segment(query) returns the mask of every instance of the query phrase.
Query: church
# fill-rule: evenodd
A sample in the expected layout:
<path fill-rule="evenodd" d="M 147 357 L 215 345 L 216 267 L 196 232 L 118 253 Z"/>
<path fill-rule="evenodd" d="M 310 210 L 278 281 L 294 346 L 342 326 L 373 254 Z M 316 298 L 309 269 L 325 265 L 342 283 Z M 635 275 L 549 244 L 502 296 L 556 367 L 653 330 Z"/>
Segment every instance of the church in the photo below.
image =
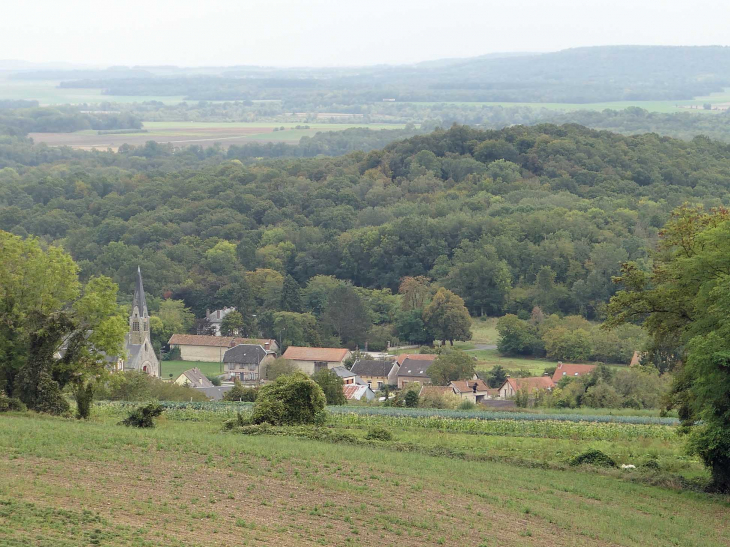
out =
<path fill-rule="evenodd" d="M 126 371 L 134 370 L 143 372 L 156 377 L 160 377 L 160 365 L 151 343 L 150 334 L 150 320 L 147 308 L 140 267 L 138 268 L 131 313 L 129 321 L 129 332 L 126 336 L 126 359 L 119 363 L 119 369 Z"/>

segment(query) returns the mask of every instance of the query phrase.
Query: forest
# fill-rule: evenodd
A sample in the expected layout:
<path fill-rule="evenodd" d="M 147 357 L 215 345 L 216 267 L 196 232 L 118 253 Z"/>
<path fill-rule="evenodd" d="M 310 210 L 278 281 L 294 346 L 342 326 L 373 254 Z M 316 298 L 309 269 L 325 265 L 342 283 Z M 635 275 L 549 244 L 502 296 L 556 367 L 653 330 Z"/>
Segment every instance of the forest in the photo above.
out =
<path fill-rule="evenodd" d="M 423 342 L 423 312 L 409 315 L 394 300 L 406 278 L 420 280 L 432 296 L 441 288 L 460 299 L 473 316 L 513 314 L 524 321 L 537 306 L 547 316 L 554 314 L 602 320 L 608 300 L 618 288 L 611 280 L 628 259 L 649 270 L 652 262 L 648 255 L 671 211 L 688 201 L 710 207 L 727 205 L 730 167 L 730 146 L 700 136 L 688 142 L 650 134 L 627 137 L 574 125 L 541 125 L 482 131 L 461 125 L 395 142 L 382 149 L 333 157 L 240 161 L 217 149 L 180 149 L 154 144 L 123 148 L 119 153 L 70 151 L 34 145 L 22 137 L 5 136 L 0 145 L 0 229 L 62 245 L 80 265 L 82 281 L 103 273 L 119 283 L 121 295 L 129 295 L 137 266 L 142 268 L 153 309 L 164 299 L 180 300 L 200 318 L 206 308 L 235 304 L 248 311 L 273 336 L 275 313 L 311 313 L 318 319 L 326 306 L 314 296 L 291 308 L 280 296 L 287 286 L 311 295 L 321 286 L 330 292 L 344 284 L 362 305 L 365 326 L 382 326 L 378 339 L 396 335 L 403 340 Z M 304 334 L 311 319 L 296 317 Z"/>
<path fill-rule="evenodd" d="M 729 85 L 730 49 L 722 47 L 605 46 L 569 49 L 553 53 L 479 57 L 417 64 L 408 66 L 383 66 L 334 69 L 231 69 L 212 74 L 166 72 L 155 76 L 149 71 L 130 69 L 128 74 L 114 70 L 72 75 L 60 84 L 66 88 L 101 88 L 109 95 L 183 96 L 188 100 L 282 100 L 287 108 L 306 109 L 314 104 L 358 104 L 386 99 L 401 101 L 488 101 L 585 103 L 612 101 L 689 99 L 718 91 Z M 43 73 L 26 74 L 22 77 L 54 79 Z"/>

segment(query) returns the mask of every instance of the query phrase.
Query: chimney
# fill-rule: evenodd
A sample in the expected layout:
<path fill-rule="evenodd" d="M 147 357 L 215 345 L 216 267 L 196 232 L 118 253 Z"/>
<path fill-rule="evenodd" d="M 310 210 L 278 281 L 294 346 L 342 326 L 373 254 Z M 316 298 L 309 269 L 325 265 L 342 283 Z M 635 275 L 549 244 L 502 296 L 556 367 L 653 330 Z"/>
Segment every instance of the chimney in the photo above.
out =
<path fill-rule="evenodd" d="M 473 393 L 476 393 L 477 391 L 477 383 L 475 380 L 473 387 Z"/>

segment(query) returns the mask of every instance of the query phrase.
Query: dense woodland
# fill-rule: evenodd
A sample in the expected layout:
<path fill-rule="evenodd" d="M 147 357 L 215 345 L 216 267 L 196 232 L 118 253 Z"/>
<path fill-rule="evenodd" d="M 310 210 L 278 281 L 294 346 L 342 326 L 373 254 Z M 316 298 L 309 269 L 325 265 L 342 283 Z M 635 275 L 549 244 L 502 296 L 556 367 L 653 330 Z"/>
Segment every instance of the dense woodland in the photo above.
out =
<path fill-rule="evenodd" d="M 723 47 L 683 47 L 607 46 L 570 49 L 553 53 L 503 56 L 490 56 L 425 63 L 409 66 L 383 66 L 334 69 L 288 69 L 244 68 L 221 71 L 217 74 L 155 72 L 154 69 L 137 71 L 133 69 L 127 74 L 117 69 L 72 75 L 60 85 L 67 88 L 103 88 L 109 95 L 183 96 L 190 100 L 283 100 L 288 108 L 305 109 L 325 104 L 358 104 L 386 99 L 401 101 L 476 101 L 565 102 L 579 103 L 630 100 L 657 100 L 688 99 L 721 90 L 729 84 L 730 49 Z M 46 72 L 21 76 L 53 79 Z"/>
<path fill-rule="evenodd" d="M 460 296 L 473 316 L 513 314 L 527 320 L 536 306 L 546 315 L 580 315 L 588 319 L 602 319 L 607 301 L 617 289 L 611 280 L 626 259 L 650 268 L 648 254 L 671 211 L 688 200 L 710 207 L 728 204 L 729 146 L 700 137 L 687 142 L 651 135 L 626 137 L 572 125 L 543 125 L 484 131 L 458 126 L 394 143 L 381 150 L 332 158 L 266 160 L 249 163 L 228 159 L 222 150 L 192 148 L 181 151 L 159 145 L 123 149 L 120 153 L 74 151 L 35 146 L 20 137 L 4 137 L 0 149 L 0 229 L 24 236 L 32 234 L 64 246 L 80 265 L 82 280 L 104 273 L 120 284 L 121 294 L 129 294 L 137 265 L 141 266 L 154 307 L 162 297 L 180 300 L 200 318 L 206 308 L 235 304 L 256 317 L 260 327 L 275 336 L 274 313 L 310 313 L 319 320 L 326 307 L 316 294 L 323 285 L 328 293 L 345 283 L 363 305 L 359 326 L 383 326 L 378 339 L 395 336 L 407 342 L 442 336 L 423 332 L 424 311 L 410 314 L 395 298 L 405 278 L 419 278 L 428 288 L 427 303 L 440 286 Z M 288 284 L 290 294 L 305 295 L 302 303 L 292 305 L 281 296 Z M 310 319 L 296 317 L 304 339 Z M 333 330 L 343 342 L 365 342 Z M 280 326 L 292 317 L 279 316 Z"/>

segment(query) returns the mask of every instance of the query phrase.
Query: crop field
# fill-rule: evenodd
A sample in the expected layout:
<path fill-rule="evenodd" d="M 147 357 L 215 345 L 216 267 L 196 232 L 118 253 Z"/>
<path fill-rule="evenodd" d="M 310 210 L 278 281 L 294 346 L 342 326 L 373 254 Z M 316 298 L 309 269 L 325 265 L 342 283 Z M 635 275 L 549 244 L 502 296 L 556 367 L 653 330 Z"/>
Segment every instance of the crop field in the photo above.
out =
<path fill-rule="evenodd" d="M 154 430 L 134 430 L 116 424 L 129 409 L 121 404 L 97 404 L 90 422 L 20 413 L 0 414 L 0 545 L 76 546 L 81 545 L 197 546 L 230 545 L 434 546 L 438 545 L 513 546 L 730 546 L 729 498 L 702 493 L 691 485 L 707 478 L 704 469 L 684 452 L 682 441 L 669 426 L 627 424 L 565 423 L 549 437 L 531 435 L 531 422 L 503 421 L 514 425 L 490 433 L 425 427 L 395 422 L 391 416 L 370 417 L 393 432 L 393 441 L 367 441 L 368 424 L 344 420 L 349 414 L 334 414 L 316 437 L 308 428 L 273 428 L 250 436 L 221 429 L 227 414 L 210 411 L 222 405 L 170 405 Z M 589 448 L 599 448 L 620 463 L 638 464 L 634 471 L 568 465 L 569 458 Z M 601 427 L 620 428 L 612 439 L 597 438 L 586 433 Z M 650 471 L 641 466 L 647 458 L 657 463 Z M 197 411 L 202 419 L 191 421 L 184 417 Z M 668 430 L 668 434 L 654 435 L 656 428 Z"/>
<path fill-rule="evenodd" d="M 513 102 L 469 102 L 447 101 L 442 103 L 430 102 L 414 102 L 410 104 L 419 105 L 450 104 L 466 106 L 500 106 L 505 108 L 516 107 L 527 107 L 531 108 L 566 111 L 585 110 L 594 110 L 601 111 L 606 109 L 621 110 L 632 107 L 638 107 L 653 112 L 669 113 L 686 112 L 704 114 L 718 114 L 721 110 L 705 110 L 701 107 L 707 102 L 716 106 L 726 106 L 730 101 L 730 89 L 724 91 L 688 100 L 652 101 L 623 101 L 592 103 L 545 103 Z"/>
<path fill-rule="evenodd" d="M 136 133 L 100 134 L 94 130 L 87 130 L 70 133 L 29 133 L 36 143 L 44 143 L 50 146 L 68 146 L 79 149 L 117 149 L 124 144 L 139 146 L 149 141 L 172 144 L 179 147 L 193 145 L 208 147 L 217 144 L 223 147 L 250 142 L 283 142 L 296 145 L 303 136 L 312 136 L 321 131 L 339 131 L 355 127 L 366 127 L 374 130 L 385 129 L 400 129 L 405 126 L 401 124 L 348 124 L 308 123 L 309 129 L 301 129 L 302 123 L 222 122 L 145 122 L 142 131 Z M 282 126 L 286 129 L 274 131 Z"/>

